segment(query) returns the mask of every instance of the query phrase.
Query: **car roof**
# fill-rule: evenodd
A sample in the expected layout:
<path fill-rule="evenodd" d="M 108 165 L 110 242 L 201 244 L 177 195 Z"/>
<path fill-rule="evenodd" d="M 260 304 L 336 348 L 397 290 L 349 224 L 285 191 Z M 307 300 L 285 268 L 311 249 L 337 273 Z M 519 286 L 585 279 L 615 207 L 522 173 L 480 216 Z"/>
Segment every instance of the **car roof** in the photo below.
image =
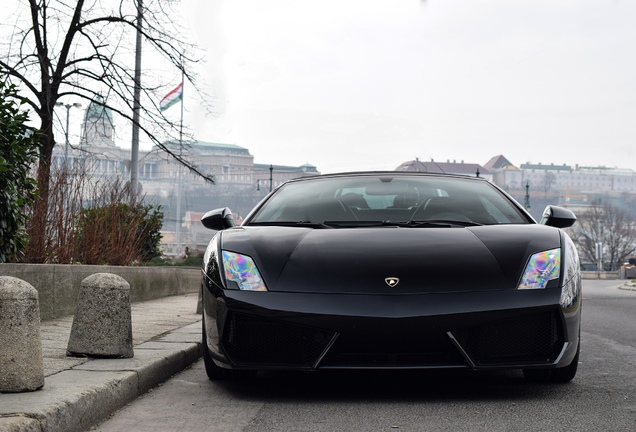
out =
<path fill-rule="evenodd" d="M 325 178 L 358 177 L 427 177 L 450 178 L 454 178 L 466 180 L 490 182 L 488 180 L 482 177 L 478 177 L 458 174 L 438 173 L 407 171 L 361 171 L 357 172 L 347 172 L 327 174 L 321 174 L 301 177 L 289 180 L 287 183 Z"/>

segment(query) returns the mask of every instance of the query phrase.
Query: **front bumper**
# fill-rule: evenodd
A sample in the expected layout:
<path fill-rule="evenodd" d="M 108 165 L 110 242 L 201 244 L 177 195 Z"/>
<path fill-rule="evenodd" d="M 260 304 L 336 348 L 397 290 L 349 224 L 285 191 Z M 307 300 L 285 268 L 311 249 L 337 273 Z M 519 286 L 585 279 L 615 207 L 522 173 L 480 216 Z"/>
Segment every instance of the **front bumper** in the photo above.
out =
<path fill-rule="evenodd" d="M 580 318 L 580 302 L 564 314 L 560 305 L 561 288 L 520 291 L 457 292 L 444 294 L 400 295 L 361 295 L 239 291 L 221 289 L 204 278 L 203 299 L 207 349 L 218 366 L 237 369 L 270 369 L 301 370 L 363 368 L 460 368 L 487 369 L 567 366 L 576 354 Z"/>

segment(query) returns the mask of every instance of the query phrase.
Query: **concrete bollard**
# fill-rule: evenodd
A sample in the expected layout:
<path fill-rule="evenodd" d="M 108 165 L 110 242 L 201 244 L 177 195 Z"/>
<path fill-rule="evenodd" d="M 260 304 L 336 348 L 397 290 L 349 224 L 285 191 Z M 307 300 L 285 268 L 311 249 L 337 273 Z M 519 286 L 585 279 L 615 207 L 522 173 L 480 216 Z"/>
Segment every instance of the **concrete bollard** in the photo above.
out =
<path fill-rule="evenodd" d="M 126 280 L 119 276 L 108 273 L 97 273 L 84 279 L 81 284 L 77 304 L 67 348 L 67 356 L 88 356 L 122 358 L 133 358 L 130 290 L 130 286 Z"/>
<path fill-rule="evenodd" d="M 0 393 L 34 391 L 44 386 L 44 377 L 38 296 L 37 290 L 23 280 L 8 276 L 0 276 Z"/>

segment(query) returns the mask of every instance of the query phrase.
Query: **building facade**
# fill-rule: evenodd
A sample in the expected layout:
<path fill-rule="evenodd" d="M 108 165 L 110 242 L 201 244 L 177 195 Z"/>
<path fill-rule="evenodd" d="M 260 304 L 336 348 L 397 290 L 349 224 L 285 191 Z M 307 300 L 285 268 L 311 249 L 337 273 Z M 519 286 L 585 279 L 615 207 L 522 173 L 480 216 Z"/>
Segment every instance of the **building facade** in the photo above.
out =
<path fill-rule="evenodd" d="M 624 168 L 611 168 L 602 166 L 590 167 L 564 164 L 560 165 L 539 163 L 535 164 L 528 163 L 522 164 L 517 168 L 501 155 L 492 158 L 486 165 L 493 174 L 493 182 L 506 190 L 521 190 L 527 185 L 536 192 L 551 193 L 560 193 L 564 192 L 589 194 L 604 193 L 636 193 L 636 171 Z"/>
<path fill-rule="evenodd" d="M 167 142 L 163 144 L 168 150 L 195 165 L 200 172 L 214 179 L 216 185 L 211 185 L 195 173 L 190 172 L 157 145 L 149 151 L 139 151 L 138 178 L 142 191 L 150 201 L 161 204 L 164 209 L 164 223 L 162 248 L 168 253 L 177 255 L 190 240 L 200 243 L 206 241 L 201 237 L 210 230 L 201 231 L 199 226 L 191 223 L 191 214 L 202 214 L 213 206 L 225 206 L 231 203 L 239 218 L 245 215 L 269 191 L 270 181 L 273 189 L 289 179 L 320 174 L 315 166 L 307 164 L 298 167 L 270 164 L 254 164 L 254 157 L 247 148 L 233 144 L 215 143 L 199 141 L 188 141 L 181 144 L 177 142 Z M 84 111 L 79 145 L 69 147 L 66 159 L 64 145 L 55 146 L 53 152 L 53 162 L 55 166 L 83 167 L 95 182 L 104 177 L 118 177 L 126 181 L 130 179 L 131 150 L 115 145 L 115 131 L 112 111 L 105 107 L 102 97 L 97 97 Z M 176 244 L 177 225 L 179 228 L 179 245 Z"/>
<path fill-rule="evenodd" d="M 475 176 L 479 176 L 491 181 L 493 180 L 493 175 L 486 167 L 473 163 L 464 163 L 463 160 L 458 163 L 454 160 L 452 163 L 449 159 L 445 162 L 434 161 L 432 158 L 430 161 L 420 161 L 418 157 L 414 160 L 405 162 L 396 168 L 396 171 L 410 171 L 421 172 L 442 173 Z"/>

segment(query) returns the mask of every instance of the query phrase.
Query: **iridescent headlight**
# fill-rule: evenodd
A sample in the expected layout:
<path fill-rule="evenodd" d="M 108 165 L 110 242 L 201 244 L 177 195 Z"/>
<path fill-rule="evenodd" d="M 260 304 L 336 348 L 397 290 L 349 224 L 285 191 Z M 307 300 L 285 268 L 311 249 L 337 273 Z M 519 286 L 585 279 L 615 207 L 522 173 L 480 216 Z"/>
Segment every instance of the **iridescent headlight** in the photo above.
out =
<path fill-rule="evenodd" d="M 519 284 L 518 289 L 538 289 L 545 288 L 550 280 L 558 279 L 560 275 L 561 259 L 561 248 L 554 249 L 534 254 L 530 258 L 526 267 L 523 275 Z"/>
<path fill-rule="evenodd" d="M 247 290 L 266 291 L 267 289 L 261 276 L 252 258 L 248 256 L 236 253 L 226 251 L 222 251 L 224 273 L 226 280 L 232 281 L 236 282 L 241 290 Z"/>

